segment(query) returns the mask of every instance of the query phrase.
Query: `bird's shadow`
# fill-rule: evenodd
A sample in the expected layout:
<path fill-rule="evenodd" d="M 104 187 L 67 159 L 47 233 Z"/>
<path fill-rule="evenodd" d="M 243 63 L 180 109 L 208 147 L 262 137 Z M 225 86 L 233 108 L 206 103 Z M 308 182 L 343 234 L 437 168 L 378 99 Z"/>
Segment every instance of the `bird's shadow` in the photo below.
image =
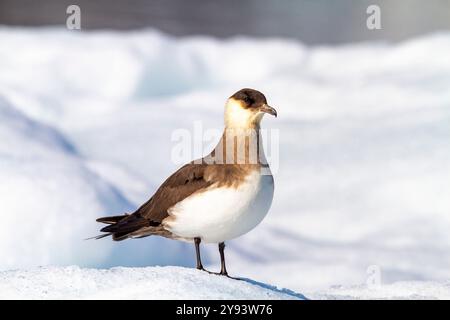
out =
<path fill-rule="evenodd" d="M 236 280 L 238 280 L 246 282 L 263 288 L 266 289 L 280 293 L 281 293 L 303 300 L 310 300 L 302 294 L 298 293 L 286 288 L 280 289 L 274 286 L 260 282 L 251 279 L 245 278 L 236 278 Z"/>

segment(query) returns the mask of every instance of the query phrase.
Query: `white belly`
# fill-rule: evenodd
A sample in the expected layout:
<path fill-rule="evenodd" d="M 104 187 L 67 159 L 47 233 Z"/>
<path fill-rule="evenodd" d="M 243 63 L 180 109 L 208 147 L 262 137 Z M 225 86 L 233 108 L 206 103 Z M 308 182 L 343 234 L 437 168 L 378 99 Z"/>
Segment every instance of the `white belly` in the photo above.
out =
<path fill-rule="evenodd" d="M 178 237 L 189 239 L 199 237 L 205 242 L 222 242 L 237 237 L 246 233 L 258 225 L 266 215 L 272 203 L 274 187 L 273 178 L 271 175 L 261 175 L 257 170 L 248 176 L 245 182 L 241 184 L 238 188 L 230 188 L 222 187 L 218 188 L 210 187 L 209 190 L 191 196 L 180 202 L 168 210 L 171 218 L 164 222 L 165 228 L 169 230 Z"/>

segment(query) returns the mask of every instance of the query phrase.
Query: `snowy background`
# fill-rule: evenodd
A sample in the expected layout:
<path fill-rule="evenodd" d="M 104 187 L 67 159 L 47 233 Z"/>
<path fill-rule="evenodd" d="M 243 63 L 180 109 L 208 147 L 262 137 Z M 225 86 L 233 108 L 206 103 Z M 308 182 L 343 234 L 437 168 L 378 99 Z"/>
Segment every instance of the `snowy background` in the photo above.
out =
<path fill-rule="evenodd" d="M 253 87 L 265 93 L 271 105 L 277 108 L 279 117 L 264 120 L 263 127 L 280 129 L 279 168 L 275 175 L 276 193 L 271 211 L 260 226 L 248 234 L 226 244 L 229 273 L 305 293 L 322 292 L 331 286 L 364 285 L 368 277 L 367 267 L 378 266 L 383 285 L 398 281 L 446 280 L 450 274 L 450 33 L 435 33 L 398 43 L 373 42 L 331 46 L 306 46 L 294 40 L 272 39 L 190 37 L 176 38 L 151 30 L 123 32 L 76 32 L 55 28 L 22 28 L 0 27 L 0 271 L 50 265 L 93 267 L 168 265 L 194 267 L 194 246 L 156 237 L 122 242 L 83 240 L 98 233 L 97 217 L 130 211 L 149 198 L 163 180 L 179 166 L 171 162 L 172 134 L 177 129 L 193 130 L 195 121 L 201 121 L 204 128 L 221 128 L 225 98 L 242 87 Z M 217 246 L 204 246 L 204 258 L 210 268 L 219 269 Z"/>

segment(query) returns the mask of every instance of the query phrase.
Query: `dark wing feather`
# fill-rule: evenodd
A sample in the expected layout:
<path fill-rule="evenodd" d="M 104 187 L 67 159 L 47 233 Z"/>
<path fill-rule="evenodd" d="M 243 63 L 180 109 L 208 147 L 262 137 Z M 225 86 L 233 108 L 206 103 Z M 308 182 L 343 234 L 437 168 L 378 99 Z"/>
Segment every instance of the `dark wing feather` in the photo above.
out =
<path fill-rule="evenodd" d="M 192 194 L 205 188 L 213 183 L 205 178 L 205 172 L 207 165 L 203 164 L 199 164 L 189 163 L 178 170 L 167 179 L 150 199 L 130 215 L 99 218 L 97 221 L 110 224 L 100 230 L 109 234 L 112 235 L 114 240 L 121 240 L 125 239 L 132 233 L 139 233 L 139 229 L 144 228 L 149 231 L 153 227 L 157 228 L 168 215 L 167 210 L 174 205 Z"/>
<path fill-rule="evenodd" d="M 96 219 L 97 222 L 99 222 L 107 224 L 114 224 L 122 220 L 128 216 L 130 215 L 128 214 L 123 214 L 125 215 L 112 216 L 104 217 Z"/>

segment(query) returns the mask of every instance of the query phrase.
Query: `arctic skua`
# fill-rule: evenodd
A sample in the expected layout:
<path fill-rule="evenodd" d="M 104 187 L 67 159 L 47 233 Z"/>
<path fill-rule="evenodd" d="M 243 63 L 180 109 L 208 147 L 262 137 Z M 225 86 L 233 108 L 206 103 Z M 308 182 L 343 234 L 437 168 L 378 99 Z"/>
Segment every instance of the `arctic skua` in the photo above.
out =
<path fill-rule="evenodd" d="M 113 240 L 119 241 L 131 238 L 140 238 L 155 235 L 194 243 L 196 251 L 197 269 L 204 270 L 201 260 L 200 251 L 200 243 L 217 243 L 221 260 L 221 270 L 218 274 L 228 276 L 224 255 L 225 241 L 241 236 L 256 227 L 268 213 L 272 202 L 274 190 L 274 181 L 265 157 L 261 141 L 260 123 L 265 114 L 277 116 L 276 110 L 268 105 L 266 98 L 260 91 L 246 88 L 240 90 L 228 98 L 225 107 L 225 128 L 218 144 L 209 155 L 186 164 L 174 173 L 161 185 L 153 196 L 133 213 L 100 218 L 96 221 L 109 225 L 100 230 L 105 233 L 96 238 L 111 236 Z"/>

